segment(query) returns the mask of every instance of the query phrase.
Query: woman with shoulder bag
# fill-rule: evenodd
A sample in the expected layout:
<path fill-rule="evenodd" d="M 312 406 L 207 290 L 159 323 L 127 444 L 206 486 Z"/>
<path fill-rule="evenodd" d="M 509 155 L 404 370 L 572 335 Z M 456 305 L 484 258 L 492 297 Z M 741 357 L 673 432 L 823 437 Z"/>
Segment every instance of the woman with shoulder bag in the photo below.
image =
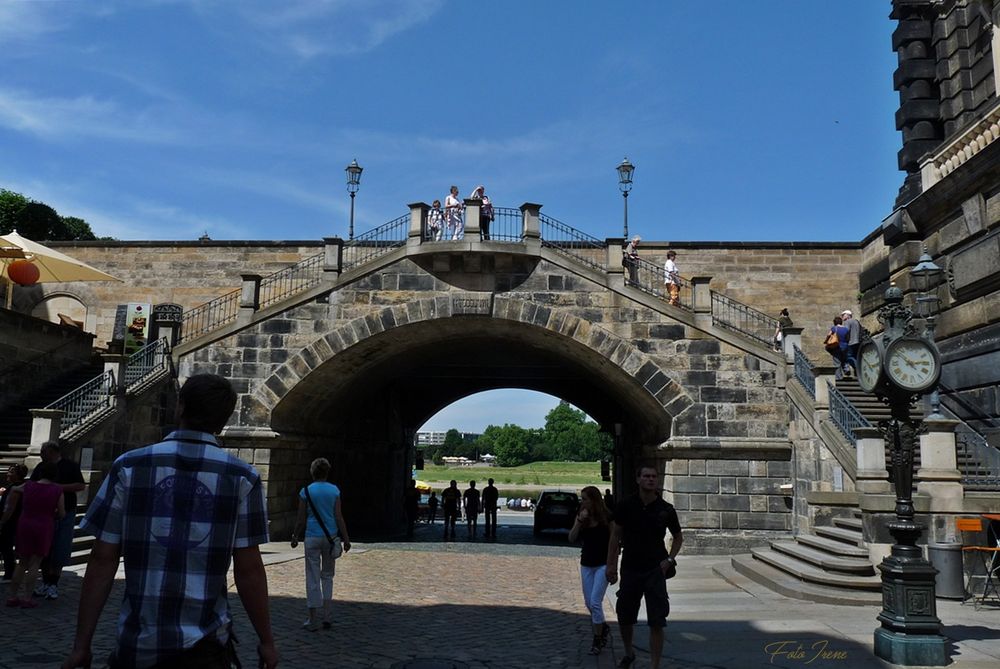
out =
<path fill-rule="evenodd" d="M 341 509 L 341 494 L 339 488 L 327 481 L 331 464 L 324 458 L 318 458 L 311 463 L 310 472 L 314 481 L 299 492 L 298 514 L 291 541 L 292 548 L 297 547 L 299 537 L 304 538 L 305 552 L 306 595 L 309 617 L 301 626 L 308 631 L 317 631 L 317 612 L 322 607 L 322 627 L 326 630 L 331 628 L 330 617 L 335 561 L 342 553 L 350 550 L 351 545 Z"/>

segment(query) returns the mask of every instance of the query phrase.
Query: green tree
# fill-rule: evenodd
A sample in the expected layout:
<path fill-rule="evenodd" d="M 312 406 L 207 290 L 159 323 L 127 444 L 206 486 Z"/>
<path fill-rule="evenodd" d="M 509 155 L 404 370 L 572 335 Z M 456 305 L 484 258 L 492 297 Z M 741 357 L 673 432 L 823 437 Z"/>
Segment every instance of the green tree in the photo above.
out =
<path fill-rule="evenodd" d="M 489 425 L 479 440 L 481 450 L 485 450 L 487 446 L 491 453 L 496 456 L 496 464 L 502 467 L 518 466 L 529 461 L 530 449 L 530 431 L 516 425 L 506 424 L 501 427 Z"/>
<path fill-rule="evenodd" d="M 442 455 L 449 456 L 457 456 L 465 452 L 465 442 L 462 435 L 458 430 L 453 428 L 448 430 L 446 433 L 444 442 L 441 448 Z"/>
<path fill-rule="evenodd" d="M 26 197 L 18 193 L 4 189 L 0 189 L 0 234 L 8 233 L 16 227 L 16 219 L 17 213 L 30 202 Z"/>
<path fill-rule="evenodd" d="M 96 238 L 89 224 L 81 218 L 69 216 L 71 217 L 62 217 L 62 221 L 65 229 L 71 240 L 95 240 Z"/>
<path fill-rule="evenodd" d="M 0 188 L 0 234 L 9 232 L 15 229 L 26 238 L 39 241 L 50 240 L 92 240 L 96 238 L 89 224 L 83 219 L 76 217 L 62 217 L 51 206 L 29 199 L 21 194 Z"/>
<path fill-rule="evenodd" d="M 562 401 L 547 414 L 544 432 L 545 445 L 541 449 L 550 460 L 590 461 L 599 459 L 611 450 L 611 441 L 608 435 L 601 433 L 596 423 L 588 420 L 585 413 L 574 408 L 566 402 Z"/>

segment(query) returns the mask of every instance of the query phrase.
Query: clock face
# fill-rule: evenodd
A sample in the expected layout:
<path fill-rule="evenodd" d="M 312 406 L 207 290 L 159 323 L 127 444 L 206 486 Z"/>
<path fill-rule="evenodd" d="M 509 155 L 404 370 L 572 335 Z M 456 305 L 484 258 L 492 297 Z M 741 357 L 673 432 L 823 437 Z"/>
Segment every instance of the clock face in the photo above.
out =
<path fill-rule="evenodd" d="M 875 342 L 870 342 L 861 347 L 859 358 L 859 367 L 858 378 L 859 384 L 865 392 L 872 392 L 878 384 L 881 379 L 882 373 L 882 363 L 880 350 Z"/>
<path fill-rule="evenodd" d="M 886 352 L 885 372 L 891 381 L 902 389 L 916 392 L 928 389 L 937 381 L 938 373 L 938 360 L 928 343 L 918 339 L 898 339 L 889 346 Z"/>

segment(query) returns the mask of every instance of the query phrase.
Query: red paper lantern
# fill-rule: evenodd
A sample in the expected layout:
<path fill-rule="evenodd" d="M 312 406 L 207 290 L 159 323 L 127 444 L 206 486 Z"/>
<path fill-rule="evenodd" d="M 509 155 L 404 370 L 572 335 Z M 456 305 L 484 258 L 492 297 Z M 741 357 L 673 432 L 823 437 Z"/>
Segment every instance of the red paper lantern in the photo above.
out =
<path fill-rule="evenodd" d="M 24 260 L 16 260 L 8 265 L 8 277 L 16 283 L 22 286 L 29 286 L 36 283 L 40 276 L 40 272 L 38 268 L 34 263 Z"/>

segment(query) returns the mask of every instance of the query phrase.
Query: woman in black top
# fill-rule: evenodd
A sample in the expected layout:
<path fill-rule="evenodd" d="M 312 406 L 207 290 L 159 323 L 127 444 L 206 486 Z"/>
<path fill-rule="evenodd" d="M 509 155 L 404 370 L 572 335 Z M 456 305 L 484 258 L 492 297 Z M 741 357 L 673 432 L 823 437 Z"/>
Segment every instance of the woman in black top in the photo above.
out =
<path fill-rule="evenodd" d="M 599 654 L 608 641 L 610 629 L 605 620 L 603 608 L 603 601 L 608 585 L 606 574 L 607 553 L 610 536 L 610 522 L 609 513 L 598 488 L 589 485 L 581 491 L 581 504 L 577 512 L 576 520 L 569 534 L 570 542 L 582 541 L 580 568 L 582 585 L 585 604 L 590 613 L 593 627 L 593 641 L 589 652 L 593 655 Z"/>

